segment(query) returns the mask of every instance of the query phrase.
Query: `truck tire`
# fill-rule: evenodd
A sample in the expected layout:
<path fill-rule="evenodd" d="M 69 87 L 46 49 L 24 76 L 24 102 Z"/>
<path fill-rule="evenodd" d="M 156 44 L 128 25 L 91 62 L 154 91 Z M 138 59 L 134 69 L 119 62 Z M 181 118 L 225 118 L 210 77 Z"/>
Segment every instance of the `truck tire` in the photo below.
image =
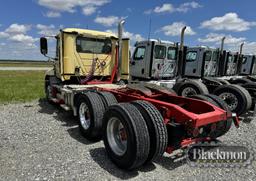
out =
<path fill-rule="evenodd" d="M 137 101 L 131 102 L 140 112 L 146 122 L 149 133 L 150 143 L 150 148 L 148 158 L 147 157 L 146 163 L 152 162 L 162 156 L 166 149 L 168 141 L 168 135 L 166 127 L 164 123 L 164 120 L 161 114 L 154 105 L 146 101 L 139 101 L 141 100 Z"/>
<path fill-rule="evenodd" d="M 104 115 L 103 122 L 103 132 L 104 134 L 103 139 L 106 151 L 111 160 L 120 168 L 130 170 L 138 167 L 145 163 L 147 159 L 149 154 L 150 144 L 150 140 L 148 131 L 146 123 L 142 115 L 138 109 L 133 105 L 129 103 L 118 103 L 120 104 L 113 105 L 108 108 Z"/>
<path fill-rule="evenodd" d="M 218 125 L 217 123 L 217 128 L 216 137 L 219 137 L 227 133 L 231 127 L 232 123 L 232 118 L 230 118 L 226 120 L 221 121 Z M 226 102 L 221 99 L 221 98 L 217 96 L 212 94 L 207 94 L 209 95 L 205 95 L 215 101 L 218 105 L 218 107 L 219 107 L 224 110 L 228 113 L 231 114 L 231 110 L 230 109 L 226 103 Z"/>
<path fill-rule="evenodd" d="M 238 85 L 234 85 L 232 86 L 236 87 L 242 91 L 246 97 L 247 101 L 247 110 L 249 110 L 252 106 L 252 98 L 250 94 L 244 87 Z"/>
<path fill-rule="evenodd" d="M 202 83 L 198 81 L 194 80 L 188 80 L 190 81 L 180 82 L 176 83 L 173 88 L 176 93 L 180 96 L 189 97 L 193 95 L 202 94 L 207 94 L 209 93 L 207 87 Z"/>
<path fill-rule="evenodd" d="M 216 106 L 218 106 L 218 104 L 210 98 L 208 96 L 204 95 L 194 95 L 189 98 L 192 98 L 200 100 L 206 101 Z"/>
<path fill-rule="evenodd" d="M 247 111 L 248 110 L 247 106 L 248 107 L 250 103 L 250 101 L 245 89 L 240 86 L 231 84 L 230 85 L 226 85 L 218 86 L 212 93 L 218 96 L 227 103 L 227 104 L 231 111 L 236 113 L 239 116 Z M 249 103 L 248 101 L 249 99 Z"/>
<path fill-rule="evenodd" d="M 231 83 L 226 80 L 222 79 L 221 79 L 217 79 L 218 81 L 224 85 L 229 85 Z"/>
<path fill-rule="evenodd" d="M 118 103 L 117 99 L 115 97 L 112 93 L 108 92 L 98 92 L 98 93 L 101 97 L 104 104 L 106 110 L 109 106 L 110 106 Z"/>
<path fill-rule="evenodd" d="M 103 114 L 105 110 L 105 107 L 103 102 L 101 98 L 97 93 L 93 92 L 86 92 L 88 93 L 81 94 L 77 102 L 78 114 L 79 128 L 81 132 L 82 135 L 89 140 L 93 141 L 97 141 L 101 139 L 102 135 L 102 124 Z"/>

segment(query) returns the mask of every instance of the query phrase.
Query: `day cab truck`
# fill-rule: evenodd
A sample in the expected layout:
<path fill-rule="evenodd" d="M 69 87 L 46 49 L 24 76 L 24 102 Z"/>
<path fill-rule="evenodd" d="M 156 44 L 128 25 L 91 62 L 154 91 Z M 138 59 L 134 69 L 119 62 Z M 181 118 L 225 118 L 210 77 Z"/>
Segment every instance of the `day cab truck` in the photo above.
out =
<path fill-rule="evenodd" d="M 192 144 L 208 140 L 213 140 L 223 135 L 229 131 L 233 120 L 236 126 L 240 124 L 235 114 L 231 112 L 222 100 L 214 97 L 211 98 L 206 96 L 208 101 L 188 98 L 178 96 L 164 88 L 145 84 L 124 84 L 129 78 L 129 39 L 122 39 L 124 20 L 118 24 L 118 36 L 110 33 L 84 29 L 79 29 L 69 28 L 61 30 L 55 38 L 57 42 L 56 51 L 56 57 L 53 58 L 54 64 L 54 68 L 46 73 L 45 80 L 45 89 L 47 100 L 59 104 L 65 111 L 70 111 L 77 117 L 81 134 L 87 139 L 97 141 L 103 139 L 106 151 L 111 160 L 119 167 L 125 169 L 133 169 L 153 161 L 161 156 L 165 152 L 170 153 L 177 149 L 185 148 Z M 40 40 L 41 53 L 47 57 L 48 47 L 47 38 L 43 36 Z"/>
<path fill-rule="evenodd" d="M 240 115 L 246 112 L 251 106 L 251 98 L 247 90 L 238 85 L 232 85 L 224 79 L 217 79 L 219 68 L 219 57 L 220 51 L 217 49 L 213 49 L 206 47 L 189 47 L 183 46 L 184 32 L 186 28 L 184 27 L 181 32 L 181 43 L 175 43 L 167 41 L 157 40 L 152 39 L 138 42 L 135 45 L 135 49 L 130 61 L 130 74 L 133 82 L 143 82 L 164 87 L 169 89 L 169 91 L 173 91 L 172 89 L 179 95 L 185 97 L 193 97 L 196 95 L 202 95 L 211 93 L 216 95 L 223 99 L 232 111 Z M 196 96 L 196 98 L 202 98 L 202 96 Z"/>

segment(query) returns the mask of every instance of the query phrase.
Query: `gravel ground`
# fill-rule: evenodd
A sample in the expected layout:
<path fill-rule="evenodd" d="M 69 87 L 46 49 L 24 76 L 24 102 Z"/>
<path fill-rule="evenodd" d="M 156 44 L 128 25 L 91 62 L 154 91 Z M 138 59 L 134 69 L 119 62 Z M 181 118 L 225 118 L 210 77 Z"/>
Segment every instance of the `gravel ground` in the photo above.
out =
<path fill-rule="evenodd" d="M 256 180 L 256 164 L 255 160 L 249 168 L 232 169 L 230 168 L 197 168 L 191 167 L 184 162 L 175 162 L 168 154 L 156 163 L 149 165 L 134 171 L 128 172 L 119 169 L 108 159 L 102 142 L 92 143 L 83 138 L 79 133 L 77 123 L 71 113 L 64 112 L 59 108 L 51 105 L 41 100 L 28 103 L 4 105 L 0 106 L 0 180 L 78 180 L 82 179 L 91 180 L 118 180 L 123 179 L 146 180 Z M 256 149 L 256 120 L 252 121 L 247 121 L 241 123 L 241 127 L 237 129 L 233 126 L 228 134 L 220 138 L 222 140 L 240 140 L 249 142 Z"/>

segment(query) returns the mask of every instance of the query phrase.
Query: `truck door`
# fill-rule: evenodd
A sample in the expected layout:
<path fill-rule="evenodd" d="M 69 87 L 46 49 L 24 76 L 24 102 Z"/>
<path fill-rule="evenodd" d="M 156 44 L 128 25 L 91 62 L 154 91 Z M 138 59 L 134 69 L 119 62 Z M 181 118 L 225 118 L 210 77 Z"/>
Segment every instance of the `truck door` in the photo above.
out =
<path fill-rule="evenodd" d="M 193 77 L 201 77 L 202 68 L 203 56 L 203 50 L 200 48 L 189 48 L 186 53 L 185 60 L 185 71 L 184 75 L 186 76 Z"/>
<path fill-rule="evenodd" d="M 177 48 L 174 46 L 169 46 L 167 49 L 167 55 L 165 59 L 164 60 L 161 75 L 160 73 L 161 77 L 166 78 L 171 78 L 175 76 L 176 65 L 177 53 Z"/>
<path fill-rule="evenodd" d="M 254 67 L 253 64 L 254 64 L 253 57 L 254 56 L 246 55 L 244 57 L 243 55 L 241 69 L 240 71 L 242 75 L 250 75 Z"/>
<path fill-rule="evenodd" d="M 227 61 L 226 76 L 228 76 L 235 75 L 237 71 L 237 61 L 238 63 L 237 58 L 235 55 L 229 54 Z"/>
<path fill-rule="evenodd" d="M 152 75 L 153 78 L 158 79 L 162 78 L 162 77 L 164 73 L 164 63 L 166 59 L 166 55 L 167 49 L 166 45 L 156 42 L 155 43 L 154 50 L 153 52 L 152 67 L 151 71 Z"/>
<path fill-rule="evenodd" d="M 204 76 L 216 76 L 217 72 L 217 67 L 218 53 L 219 55 L 218 51 L 206 51 L 204 55 Z"/>
<path fill-rule="evenodd" d="M 252 63 L 250 75 L 256 75 L 256 57 L 254 56 L 252 56 Z"/>
<path fill-rule="evenodd" d="M 152 44 L 154 43 L 150 42 L 139 42 L 141 43 L 137 43 L 130 63 L 130 73 L 132 77 L 141 78 L 150 78 L 150 72 L 151 60 Z"/>

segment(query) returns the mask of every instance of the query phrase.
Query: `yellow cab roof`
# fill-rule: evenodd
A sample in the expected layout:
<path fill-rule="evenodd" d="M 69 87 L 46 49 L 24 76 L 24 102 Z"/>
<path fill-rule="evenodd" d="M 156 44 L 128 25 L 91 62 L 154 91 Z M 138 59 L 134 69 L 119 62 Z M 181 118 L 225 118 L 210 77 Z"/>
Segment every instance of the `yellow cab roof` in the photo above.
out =
<path fill-rule="evenodd" d="M 62 30 L 63 32 L 70 33 L 76 33 L 86 35 L 92 36 L 107 37 L 112 37 L 116 38 L 118 37 L 114 34 L 109 32 L 105 32 L 93 30 L 84 29 L 74 28 L 66 28 Z"/>

